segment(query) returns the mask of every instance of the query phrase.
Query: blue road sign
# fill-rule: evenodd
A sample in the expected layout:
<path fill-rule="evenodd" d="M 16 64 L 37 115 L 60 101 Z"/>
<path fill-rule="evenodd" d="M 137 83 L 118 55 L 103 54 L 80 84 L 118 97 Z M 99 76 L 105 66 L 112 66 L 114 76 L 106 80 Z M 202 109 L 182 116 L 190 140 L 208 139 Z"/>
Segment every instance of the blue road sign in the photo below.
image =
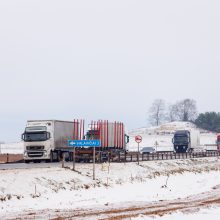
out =
<path fill-rule="evenodd" d="M 68 146 L 71 147 L 100 147 L 101 143 L 100 144 L 100 140 L 68 140 Z"/>

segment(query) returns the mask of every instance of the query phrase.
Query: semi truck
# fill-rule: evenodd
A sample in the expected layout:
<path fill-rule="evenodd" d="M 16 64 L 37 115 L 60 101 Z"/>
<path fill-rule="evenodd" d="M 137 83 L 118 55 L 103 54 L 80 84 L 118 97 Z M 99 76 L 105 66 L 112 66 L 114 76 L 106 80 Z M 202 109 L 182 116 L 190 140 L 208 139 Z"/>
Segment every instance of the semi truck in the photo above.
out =
<path fill-rule="evenodd" d="M 43 160 L 47 162 L 57 160 L 61 157 L 61 153 L 68 153 L 71 151 L 67 147 L 67 141 L 73 138 L 74 134 L 74 122 L 69 121 L 49 120 L 29 120 L 26 125 L 24 133 L 22 135 L 22 139 L 24 143 L 24 162 L 28 163 L 32 161 L 35 162 L 39 162 Z"/>
<path fill-rule="evenodd" d="M 198 130 L 192 129 L 190 130 L 179 130 L 174 133 L 174 136 L 172 140 L 173 144 L 174 150 L 176 153 L 181 153 L 192 152 L 194 147 L 199 147 L 200 143 L 200 133 Z"/>
<path fill-rule="evenodd" d="M 29 120 L 22 135 L 22 139 L 24 143 L 24 160 L 26 163 L 31 162 L 35 162 L 48 161 L 46 162 L 58 161 L 64 156 L 70 160 L 72 160 L 73 152 L 73 148 L 67 146 L 69 140 L 82 140 L 99 139 L 101 143 L 100 147 L 96 148 L 96 153 L 97 157 L 107 158 L 108 156 L 113 154 L 117 152 L 121 152 L 126 150 L 126 145 L 130 138 L 125 134 L 124 124 L 120 122 L 111 122 L 99 120 L 100 121 L 92 121 L 89 125 L 87 130 L 84 135 L 84 120 L 75 119 L 72 121 L 46 120 Z M 75 150 L 76 159 L 79 161 L 87 161 L 91 160 L 93 152 L 91 148 L 76 147 Z"/>

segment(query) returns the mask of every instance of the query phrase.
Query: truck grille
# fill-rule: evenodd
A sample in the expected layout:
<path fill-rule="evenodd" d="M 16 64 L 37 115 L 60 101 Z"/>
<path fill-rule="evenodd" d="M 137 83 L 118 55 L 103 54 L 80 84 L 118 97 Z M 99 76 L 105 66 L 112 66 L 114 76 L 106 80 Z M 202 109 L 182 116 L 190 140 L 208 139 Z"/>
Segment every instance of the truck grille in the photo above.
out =
<path fill-rule="evenodd" d="M 44 146 L 27 146 L 26 149 L 29 150 L 44 150 Z"/>
<path fill-rule="evenodd" d="M 28 152 L 27 155 L 28 153 L 28 157 L 42 157 L 44 153 L 45 152 Z"/>

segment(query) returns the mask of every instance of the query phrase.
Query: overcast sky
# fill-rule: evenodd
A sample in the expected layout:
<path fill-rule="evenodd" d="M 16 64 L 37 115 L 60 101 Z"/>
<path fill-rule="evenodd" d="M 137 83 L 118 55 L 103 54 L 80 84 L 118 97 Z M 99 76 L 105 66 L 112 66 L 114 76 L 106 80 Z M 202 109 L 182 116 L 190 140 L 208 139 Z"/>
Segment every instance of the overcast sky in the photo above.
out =
<path fill-rule="evenodd" d="M 174 0 L 113 0 L 109 1 L 85 0 L 0 0 L 0 128 L 0 141 L 18 141 L 28 119 L 51 119 L 72 120 L 76 118 L 84 118 L 88 120 L 104 119 L 121 121 L 125 123 L 128 129 L 147 126 L 148 110 L 154 99 L 160 98 L 165 100 L 169 103 L 173 103 L 184 98 L 196 99 L 199 112 L 220 110 L 219 96 L 220 78 L 220 0 L 186 0 L 182 1 Z"/>

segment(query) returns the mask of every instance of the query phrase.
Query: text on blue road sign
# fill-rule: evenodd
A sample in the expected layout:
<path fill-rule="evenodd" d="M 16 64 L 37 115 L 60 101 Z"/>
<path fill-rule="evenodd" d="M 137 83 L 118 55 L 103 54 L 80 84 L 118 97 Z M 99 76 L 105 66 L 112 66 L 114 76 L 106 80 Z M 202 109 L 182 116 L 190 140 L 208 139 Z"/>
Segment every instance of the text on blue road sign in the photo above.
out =
<path fill-rule="evenodd" d="M 100 140 L 68 140 L 68 146 L 73 147 L 100 147 L 101 143 L 100 144 Z"/>

